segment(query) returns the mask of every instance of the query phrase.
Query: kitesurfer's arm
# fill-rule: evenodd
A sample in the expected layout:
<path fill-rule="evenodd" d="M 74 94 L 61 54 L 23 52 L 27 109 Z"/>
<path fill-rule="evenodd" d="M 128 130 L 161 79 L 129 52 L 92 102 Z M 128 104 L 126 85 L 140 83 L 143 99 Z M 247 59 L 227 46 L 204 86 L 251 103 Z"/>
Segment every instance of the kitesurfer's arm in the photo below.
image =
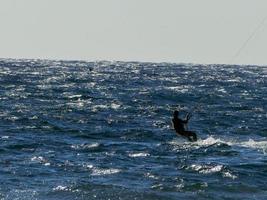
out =
<path fill-rule="evenodd" d="M 186 116 L 187 121 L 189 121 L 192 116 L 191 112 L 190 114 L 189 112 Z"/>
<path fill-rule="evenodd" d="M 192 116 L 191 112 L 190 114 L 189 112 L 186 116 L 186 120 L 180 120 L 184 123 L 187 124 L 188 122 Z"/>
<path fill-rule="evenodd" d="M 187 124 L 188 123 L 188 119 L 184 120 L 180 120 L 183 124 Z"/>

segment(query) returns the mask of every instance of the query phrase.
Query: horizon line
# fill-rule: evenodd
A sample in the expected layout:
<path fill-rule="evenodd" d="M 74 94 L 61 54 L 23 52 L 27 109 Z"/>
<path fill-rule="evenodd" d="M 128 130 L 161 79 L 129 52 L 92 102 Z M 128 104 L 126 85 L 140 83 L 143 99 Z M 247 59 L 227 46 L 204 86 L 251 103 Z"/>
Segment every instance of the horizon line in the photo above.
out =
<path fill-rule="evenodd" d="M 199 63 L 195 62 L 186 62 L 180 61 L 182 62 L 168 61 L 157 61 L 139 60 L 125 59 L 119 60 L 121 59 L 116 60 L 108 59 L 94 59 L 88 60 L 90 59 L 86 59 L 80 58 L 82 59 L 76 58 L 78 59 L 70 58 L 72 59 L 66 58 L 54 58 L 44 57 L 42 58 L 38 57 L 34 58 L 34 57 L 29 58 L 25 57 L 0 57 L 0 60 L 36 60 L 55 61 L 73 61 L 78 62 L 76 61 L 83 62 L 116 62 L 133 63 L 137 62 L 138 63 L 150 63 L 159 64 L 163 63 L 170 64 L 174 64 L 181 65 L 179 64 L 192 65 L 206 65 L 208 66 L 213 65 L 232 66 L 244 66 L 244 67 L 248 66 L 267 67 L 267 64 L 245 64 L 239 63 L 241 64 L 235 63 L 231 63 L 233 64 L 227 63 L 215 63 L 203 62 Z"/>

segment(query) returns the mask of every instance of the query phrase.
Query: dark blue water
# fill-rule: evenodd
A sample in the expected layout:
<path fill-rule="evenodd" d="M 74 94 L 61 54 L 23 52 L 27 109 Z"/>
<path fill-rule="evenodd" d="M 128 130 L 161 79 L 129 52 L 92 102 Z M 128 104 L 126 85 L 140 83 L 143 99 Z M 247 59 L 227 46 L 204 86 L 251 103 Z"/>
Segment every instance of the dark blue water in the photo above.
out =
<path fill-rule="evenodd" d="M 0 67 L 0 198 L 5 199 L 139 199 L 267 199 L 267 80 L 267 67 L 240 66 L 173 64 L 163 63 L 159 64 L 131 62 L 89 62 L 33 60 L 7 60 L 1 59 Z M 197 143 L 191 143 L 180 137 L 176 136 L 171 124 L 172 110 L 180 108 L 182 117 L 189 111 L 194 113 L 188 128 L 195 131 L 200 139 Z"/>

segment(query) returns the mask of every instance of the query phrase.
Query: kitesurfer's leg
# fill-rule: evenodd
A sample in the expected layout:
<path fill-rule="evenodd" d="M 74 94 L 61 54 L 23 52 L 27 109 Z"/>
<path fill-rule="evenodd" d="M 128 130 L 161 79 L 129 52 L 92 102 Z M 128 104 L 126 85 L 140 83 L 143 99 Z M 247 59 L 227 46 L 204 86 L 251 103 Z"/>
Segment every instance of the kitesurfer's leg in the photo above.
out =
<path fill-rule="evenodd" d="M 183 135 L 187 137 L 189 141 L 193 142 L 197 141 L 197 137 L 196 133 L 195 133 L 191 131 L 185 131 L 184 130 Z"/>

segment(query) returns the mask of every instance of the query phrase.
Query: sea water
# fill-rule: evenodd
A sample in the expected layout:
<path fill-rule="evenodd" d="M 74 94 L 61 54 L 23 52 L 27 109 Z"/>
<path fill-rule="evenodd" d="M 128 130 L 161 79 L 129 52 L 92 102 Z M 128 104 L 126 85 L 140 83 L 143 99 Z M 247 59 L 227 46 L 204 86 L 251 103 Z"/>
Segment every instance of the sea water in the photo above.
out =
<path fill-rule="evenodd" d="M 160 63 L 120 62 L 97 61 L 99 62 L 0 59 L 0 198 L 4 200 L 25 199 L 154 199 L 267 199 L 267 71 L 267 67 Z M 182 119 L 190 111 L 193 115 L 187 128 L 197 133 L 199 141 L 192 143 L 174 133 L 171 123 L 172 114 L 175 109 L 179 109 Z"/>

